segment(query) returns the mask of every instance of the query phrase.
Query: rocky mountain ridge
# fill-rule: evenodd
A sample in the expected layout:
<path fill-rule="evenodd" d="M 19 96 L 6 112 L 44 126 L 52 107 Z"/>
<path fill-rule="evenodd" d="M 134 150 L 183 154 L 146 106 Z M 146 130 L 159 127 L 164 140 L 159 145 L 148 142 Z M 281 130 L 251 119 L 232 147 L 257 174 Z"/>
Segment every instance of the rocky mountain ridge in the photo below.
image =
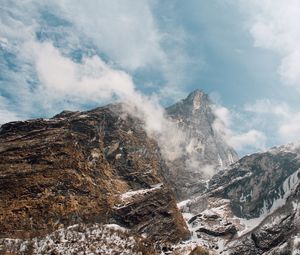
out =
<path fill-rule="evenodd" d="M 144 128 L 144 123 L 124 110 L 121 104 L 110 105 L 85 112 L 75 112 L 65 111 L 51 118 L 7 123 L 0 128 L 0 253 L 9 254 L 179 254 L 185 255 L 208 254 L 248 255 L 253 254 L 277 255 L 282 254 L 300 255 L 300 191 L 300 148 L 299 144 L 291 144 L 246 156 L 238 160 L 237 155 L 231 147 L 226 144 L 213 127 L 216 118 L 212 103 L 206 94 L 196 90 L 185 99 L 166 109 L 166 115 L 186 136 L 183 146 L 183 155 L 171 162 L 164 158 L 156 140 L 148 135 Z M 216 173 L 210 178 L 204 174 L 207 166 Z"/>
<path fill-rule="evenodd" d="M 120 114 L 121 109 L 120 105 L 112 105 L 85 112 L 64 112 L 51 119 L 41 119 L 9 123 L 1 126 L 0 141 L 0 238 L 32 238 L 46 235 L 56 230 L 80 223 L 87 224 L 95 223 L 110 224 L 117 224 L 130 230 L 132 234 L 142 236 L 153 243 L 158 242 L 176 242 L 189 237 L 189 232 L 183 219 L 177 208 L 173 193 L 165 181 L 162 174 L 165 170 L 166 166 L 156 142 L 147 136 L 140 121 L 128 115 Z"/>

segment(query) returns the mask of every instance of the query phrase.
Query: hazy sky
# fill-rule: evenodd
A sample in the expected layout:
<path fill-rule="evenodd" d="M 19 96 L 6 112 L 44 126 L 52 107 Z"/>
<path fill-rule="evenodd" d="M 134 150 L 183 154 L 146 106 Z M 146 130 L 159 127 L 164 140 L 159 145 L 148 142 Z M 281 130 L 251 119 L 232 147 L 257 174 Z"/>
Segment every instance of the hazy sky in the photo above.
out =
<path fill-rule="evenodd" d="M 180 1 L 104 0 L 73 1 L 69 0 L 43 1 L 26 0 L 22 1 L 4 1 L 0 5 L 0 123 L 21 119 L 40 117 L 49 117 L 65 109 L 74 110 L 87 109 L 107 103 L 130 94 L 134 91 L 153 98 L 164 106 L 183 98 L 194 89 L 202 89 L 212 97 L 219 106 L 217 113 L 224 123 L 224 127 L 232 136 L 233 145 L 242 154 L 257 151 L 275 145 L 299 140 L 300 126 L 300 0 L 196 0 Z"/>

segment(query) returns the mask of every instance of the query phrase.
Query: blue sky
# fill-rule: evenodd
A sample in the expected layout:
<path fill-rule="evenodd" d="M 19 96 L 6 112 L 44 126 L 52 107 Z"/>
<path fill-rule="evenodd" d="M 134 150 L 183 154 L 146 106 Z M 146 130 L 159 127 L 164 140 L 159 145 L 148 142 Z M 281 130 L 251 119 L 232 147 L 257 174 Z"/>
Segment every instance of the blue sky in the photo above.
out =
<path fill-rule="evenodd" d="M 40 117 L 49 117 L 65 109 L 78 110 L 87 109 L 108 103 L 119 98 L 134 98 L 135 92 L 147 97 L 164 107 L 184 97 L 194 89 L 201 89 L 210 94 L 218 106 L 216 112 L 221 120 L 228 140 L 241 154 L 259 151 L 271 146 L 298 140 L 300 129 L 300 27 L 298 20 L 300 13 L 300 3 L 295 0 L 286 1 L 280 0 L 255 0 L 251 1 L 241 0 L 137 1 L 72 1 L 68 0 L 56 1 L 42 1 L 29 0 L 15 2 L 3 1 L 0 8 L 0 123 L 21 119 Z"/>

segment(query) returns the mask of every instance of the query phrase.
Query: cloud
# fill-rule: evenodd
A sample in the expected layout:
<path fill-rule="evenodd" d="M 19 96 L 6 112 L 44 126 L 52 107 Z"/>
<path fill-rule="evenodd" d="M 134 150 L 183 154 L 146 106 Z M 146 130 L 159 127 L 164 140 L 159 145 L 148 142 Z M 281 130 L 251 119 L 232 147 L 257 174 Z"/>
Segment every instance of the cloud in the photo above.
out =
<path fill-rule="evenodd" d="M 41 84 L 36 91 L 37 93 L 44 94 L 43 100 L 54 101 L 62 100 L 64 98 L 69 98 L 69 100 L 79 104 L 95 102 L 100 102 L 104 100 L 111 99 L 115 95 L 121 98 L 123 98 L 133 93 L 134 87 L 131 76 L 123 71 L 114 69 L 104 62 L 99 56 L 95 55 L 89 58 L 84 58 L 81 63 L 77 63 L 62 55 L 59 50 L 49 43 L 28 42 L 24 46 L 24 50 L 23 54 L 32 57 L 38 78 Z"/>
<path fill-rule="evenodd" d="M 273 100 L 267 99 L 257 99 L 254 104 L 249 104 L 249 103 L 244 106 L 244 108 L 246 111 L 260 114 L 272 114 L 285 117 L 289 116 L 290 112 L 289 106 L 284 102 L 278 102 Z"/>
<path fill-rule="evenodd" d="M 166 29 L 161 27 L 153 11 L 156 2 L 146 1 L 140 1 L 133 3 L 129 0 L 112 2 L 106 0 L 85 2 L 81 1 L 73 2 L 69 0 L 53 1 L 48 3 L 32 0 L 16 4 L 7 2 L 3 5 L 0 18 L 2 25 L 0 33 L 0 45 L 10 61 L 16 65 L 9 66 L 5 63 L 0 63 L 1 76 L 6 78 L 1 81 L 1 91 L 6 97 L 7 102 L 3 105 L 1 113 L 2 121 L 20 118 L 50 116 L 64 109 L 84 109 L 104 104 L 118 98 L 128 103 L 129 110 L 144 120 L 148 133 L 165 134 L 160 136 L 162 146 L 168 146 L 168 157 L 173 158 L 180 153 L 180 146 L 176 146 L 184 139 L 184 135 L 169 123 L 165 121 L 163 110 L 159 103 L 159 98 L 154 95 L 150 97 L 139 93 L 133 81 L 134 75 L 142 70 L 147 70 L 159 72 L 165 77 L 164 86 L 160 86 L 160 95 L 171 98 L 183 98 L 182 87 L 184 69 L 189 62 L 182 47 L 186 38 L 184 31 L 172 26 L 172 21 Z M 237 131 L 235 117 L 227 108 L 221 108 L 215 109 L 220 120 L 215 122 L 215 127 L 230 143 L 238 148 L 244 148 L 248 146 L 259 150 L 263 147 L 264 137 L 255 127 L 245 128 Z M 272 47 L 276 38 L 259 36 L 260 31 L 269 31 L 269 28 L 254 28 L 255 20 L 252 31 L 253 35 L 257 34 L 257 47 Z M 286 116 L 286 121 L 293 121 L 284 105 L 274 108 L 266 102 L 260 102 L 261 105 L 255 105 L 265 111 L 266 108 Z M 82 56 L 77 59 L 72 55 L 74 51 L 79 51 Z M 259 138 L 262 142 L 258 143 Z"/>
<path fill-rule="evenodd" d="M 287 1 L 283 0 L 272 1 L 268 0 L 261 0 L 249 1 L 241 0 L 242 8 L 250 14 L 249 19 L 249 29 L 255 41 L 255 46 L 271 50 L 277 53 L 281 58 L 281 63 L 277 70 L 281 76 L 283 82 L 295 88 L 300 92 L 300 28 L 299 24 L 300 8 L 300 2 L 296 0 Z"/>
<path fill-rule="evenodd" d="M 174 24 L 167 27 L 162 26 L 159 20 L 154 13 L 154 9 L 157 8 L 158 2 L 154 1 L 143 0 L 135 2 L 128 0 L 119 0 L 115 1 L 103 0 L 92 0 L 87 3 L 83 1 L 60 0 L 51 1 L 50 10 L 54 9 L 55 13 L 67 20 L 73 25 L 72 29 L 87 41 L 91 41 L 97 50 L 107 56 L 111 62 L 119 68 L 129 71 L 131 74 L 147 72 L 151 72 L 154 77 L 159 77 L 156 88 L 162 98 L 174 98 L 178 99 L 183 93 L 182 85 L 186 77 L 185 70 L 190 62 L 184 49 L 184 44 L 186 37 L 184 30 Z"/>
<path fill-rule="evenodd" d="M 128 0 L 122 1 L 118 0 L 113 2 L 108 0 L 94 1 L 77 1 L 61 0 L 55 2 L 60 9 L 63 17 L 72 22 L 83 35 L 91 39 L 96 46 L 102 51 L 106 53 L 114 62 L 123 67 L 132 70 L 159 63 L 166 57 L 160 43 L 162 35 L 156 26 L 149 1 L 141 1 L 133 2 Z"/>
<path fill-rule="evenodd" d="M 281 144 L 282 143 L 286 143 L 298 141 L 300 137 L 299 135 L 300 129 L 300 112 L 294 110 L 290 108 L 286 102 L 282 102 L 268 99 L 260 99 L 251 104 L 246 104 L 244 108 L 246 112 L 250 112 L 254 114 L 257 121 L 261 126 L 265 126 L 265 128 L 270 130 L 270 133 L 274 133 L 277 137 L 277 142 Z"/>
<path fill-rule="evenodd" d="M 5 123 L 5 122 L 18 120 L 20 117 L 15 113 L 8 110 L 9 107 L 8 104 L 7 100 L 4 97 L 0 96 L 0 125 Z"/>
<path fill-rule="evenodd" d="M 149 135 L 157 140 L 165 157 L 170 160 L 176 158 L 182 153 L 180 145 L 184 140 L 184 134 L 177 129 L 176 125 L 165 118 L 164 110 L 159 103 L 157 97 L 151 97 L 144 95 L 137 91 L 130 75 L 123 71 L 114 69 L 106 63 L 98 56 L 93 56 L 89 58 L 84 58 L 81 63 L 77 63 L 62 55 L 61 52 L 50 43 L 46 42 L 42 43 L 33 41 L 25 43 L 23 53 L 25 58 L 30 58 L 36 70 L 40 85 L 32 92 L 33 98 L 37 98 L 40 104 L 47 105 L 51 110 L 55 109 L 57 104 L 68 98 L 68 101 L 65 106 L 74 104 L 76 105 L 94 102 L 112 101 L 116 98 L 124 103 L 124 109 L 132 115 L 140 119 L 144 122 L 146 131 Z"/>
<path fill-rule="evenodd" d="M 261 131 L 254 129 L 246 130 L 238 132 L 236 129 L 232 128 L 237 125 L 237 121 L 233 118 L 232 114 L 226 107 L 220 106 L 215 106 L 214 111 L 216 118 L 213 124 L 214 129 L 227 143 L 235 149 L 239 151 L 256 150 L 265 150 L 266 146 L 266 138 L 265 134 Z"/>
<path fill-rule="evenodd" d="M 241 150 L 247 148 L 254 148 L 262 150 L 266 150 L 266 137 L 264 133 L 260 131 L 256 130 L 250 130 L 250 131 L 240 134 L 235 134 L 230 137 L 228 143 L 237 150 Z"/>
<path fill-rule="evenodd" d="M 178 157 L 181 152 L 180 144 L 183 140 L 184 135 L 177 129 L 176 125 L 168 121 L 164 116 L 164 109 L 160 106 L 158 98 L 154 96 L 147 96 L 137 91 L 130 72 L 139 69 L 151 66 L 166 71 L 168 77 L 172 76 L 172 71 L 178 76 L 178 69 L 174 70 L 174 60 L 169 57 L 162 47 L 161 42 L 166 39 L 157 28 L 148 1 L 140 1 L 134 4 L 124 1 L 115 2 L 107 1 L 78 2 L 74 3 L 70 1 L 56 1 L 46 4 L 35 1 L 26 1 L 17 5 L 13 3 L 7 3 L 3 6 L 1 20 L 3 25 L 0 34 L 2 51 L 8 56 L 7 60 L 13 62 L 16 67 L 3 62 L 2 75 L 6 77 L 5 86 L 1 87 L 1 91 L 5 90 L 7 97 L 1 104 L 1 122 L 32 117 L 47 117 L 65 109 L 76 110 L 103 104 L 119 99 L 125 103 L 127 111 L 145 122 L 145 128 L 149 135 L 156 138 L 161 147 L 165 157 L 170 159 Z M 74 49 L 83 51 L 81 60 L 73 59 L 71 54 Z"/>
<path fill-rule="evenodd" d="M 290 115 L 286 122 L 281 124 L 279 127 L 279 133 L 283 139 L 284 138 L 287 142 L 292 142 L 299 141 L 300 137 L 299 135 L 300 133 L 300 112 Z"/>
<path fill-rule="evenodd" d="M 164 98 L 178 98 L 182 96 L 182 88 L 177 84 L 182 84 L 183 72 L 187 62 L 184 53 L 181 49 L 181 43 L 184 37 L 184 32 L 176 32 L 177 28 L 173 27 L 172 33 L 163 31 L 157 22 L 153 12 L 156 2 L 140 1 L 133 3 L 129 0 L 112 2 L 106 0 L 85 2 L 81 1 L 73 2 L 69 0 L 53 1 L 47 3 L 34 0 L 29 0 L 17 4 L 12 2 L 5 2 L 1 8 L 1 19 L 0 45 L 8 61 L 0 63 L 1 71 L 1 91 L 7 99 L 14 103 L 10 111 L 21 113 L 25 117 L 49 116 L 65 108 L 72 109 L 82 109 L 94 102 L 104 104 L 109 96 L 109 90 L 103 90 L 101 101 L 98 93 L 93 93 L 92 88 L 96 89 L 96 85 L 90 84 L 88 90 L 79 90 L 78 81 L 64 80 L 54 80 L 63 74 L 65 78 L 74 76 L 71 72 L 78 72 L 82 77 L 80 82 L 84 87 L 88 79 L 82 70 L 104 68 L 106 63 L 113 70 L 118 70 L 118 75 L 112 77 L 124 80 L 128 83 L 135 74 L 150 70 L 152 76 L 160 76 L 156 91 Z M 60 65 L 61 68 L 45 70 L 47 54 L 52 63 L 46 66 L 50 69 L 54 63 Z M 105 83 L 104 79 L 112 78 L 106 68 L 106 73 L 101 82 Z M 74 62 L 74 52 L 79 52 L 79 58 Z M 67 58 L 58 60 L 57 52 Z M 74 93 L 66 85 L 73 82 L 72 89 Z M 47 44 L 38 46 L 39 41 Z M 84 100 L 87 95 L 91 101 Z M 61 101 L 64 94 L 67 98 Z M 30 56 L 32 50 L 34 56 Z M 138 87 L 144 87 L 140 83 Z M 51 50 L 50 44 L 54 46 Z M 55 71 L 52 76 L 51 71 Z"/>

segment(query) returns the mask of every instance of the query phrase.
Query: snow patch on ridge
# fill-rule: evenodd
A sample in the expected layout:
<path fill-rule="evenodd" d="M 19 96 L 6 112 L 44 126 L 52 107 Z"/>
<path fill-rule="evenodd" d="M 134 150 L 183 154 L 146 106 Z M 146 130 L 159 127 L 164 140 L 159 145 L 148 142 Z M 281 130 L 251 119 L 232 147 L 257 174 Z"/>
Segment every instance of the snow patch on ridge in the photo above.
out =
<path fill-rule="evenodd" d="M 163 186 L 163 183 L 157 183 L 159 184 L 152 185 L 150 189 L 141 189 L 133 191 L 129 191 L 120 195 L 120 199 L 123 201 L 126 201 L 131 198 L 138 195 L 141 195 L 149 193 L 159 189 Z"/>
<path fill-rule="evenodd" d="M 245 229 L 239 233 L 240 236 L 245 234 L 249 232 L 262 223 L 263 220 L 268 216 L 274 212 L 281 207 L 285 205 L 287 199 L 292 193 L 298 185 L 299 181 L 298 175 L 300 174 L 300 169 L 299 169 L 286 178 L 282 185 L 282 188 L 283 192 L 280 198 L 274 200 L 271 208 L 269 208 L 268 210 L 266 201 L 264 201 L 264 205 L 262 209 L 261 208 L 261 213 L 259 217 L 251 219 L 238 218 L 240 221 L 245 227 Z"/>

